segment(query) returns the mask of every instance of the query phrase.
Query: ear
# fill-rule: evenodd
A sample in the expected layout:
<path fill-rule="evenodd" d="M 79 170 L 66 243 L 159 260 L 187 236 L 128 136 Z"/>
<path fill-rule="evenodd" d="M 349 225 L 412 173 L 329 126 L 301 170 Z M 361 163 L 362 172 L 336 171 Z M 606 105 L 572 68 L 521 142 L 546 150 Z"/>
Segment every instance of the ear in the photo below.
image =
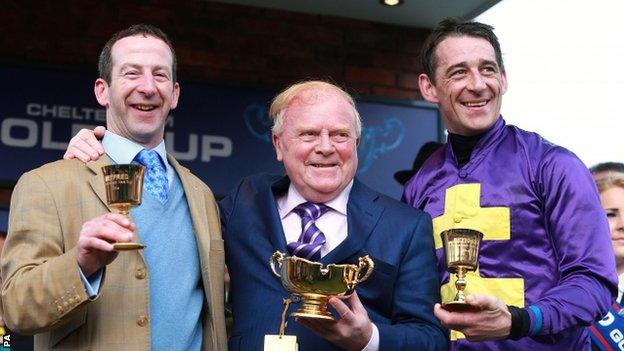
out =
<path fill-rule="evenodd" d="M 109 101 L 109 87 L 105 80 L 101 78 L 97 78 L 94 85 L 94 90 L 95 96 L 99 104 L 104 107 L 108 107 Z"/>
<path fill-rule="evenodd" d="M 437 97 L 437 93 L 435 87 L 428 76 L 425 74 L 420 74 L 418 80 L 420 91 L 422 95 L 427 101 L 435 104 L 439 103 L 439 99 Z"/>
<path fill-rule="evenodd" d="M 282 147 L 281 142 L 278 135 L 274 134 L 272 134 L 272 142 L 276 152 L 276 157 L 279 162 L 282 162 L 283 160 L 283 154 L 281 149 Z"/>
<path fill-rule="evenodd" d="M 175 109 L 177 106 L 180 93 L 180 86 L 178 82 L 175 82 L 173 88 L 173 95 L 171 105 L 171 109 Z"/>
<path fill-rule="evenodd" d="M 508 84 L 506 76 L 506 72 L 504 70 L 501 75 L 501 95 L 505 94 L 507 90 Z"/>

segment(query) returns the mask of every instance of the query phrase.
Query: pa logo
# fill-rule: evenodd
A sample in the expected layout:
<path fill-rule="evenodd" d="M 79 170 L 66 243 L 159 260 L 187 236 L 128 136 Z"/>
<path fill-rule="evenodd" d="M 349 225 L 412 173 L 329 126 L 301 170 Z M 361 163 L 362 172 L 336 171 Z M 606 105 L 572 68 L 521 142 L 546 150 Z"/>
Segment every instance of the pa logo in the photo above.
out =
<path fill-rule="evenodd" d="M 11 351 L 11 335 L 7 333 L 7 331 L 4 327 L 0 327 L 0 343 L 1 343 L 0 347 L 0 351 Z"/>

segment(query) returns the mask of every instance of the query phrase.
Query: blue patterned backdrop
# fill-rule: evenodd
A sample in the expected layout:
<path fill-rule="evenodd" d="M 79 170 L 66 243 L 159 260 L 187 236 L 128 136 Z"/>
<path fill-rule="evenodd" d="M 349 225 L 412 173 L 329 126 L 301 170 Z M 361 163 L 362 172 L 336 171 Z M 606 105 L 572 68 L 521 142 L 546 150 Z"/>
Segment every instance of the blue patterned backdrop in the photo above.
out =
<path fill-rule="evenodd" d="M 222 196 L 243 176 L 259 172 L 283 173 L 283 167 L 276 161 L 270 138 L 270 122 L 267 115 L 267 108 L 275 91 L 217 86 L 202 84 L 181 82 L 181 96 L 178 109 L 171 113 L 166 130 L 166 140 L 170 152 L 208 184 L 218 196 Z M 79 128 L 105 124 L 105 112 L 97 103 L 93 95 L 93 83 L 96 77 L 84 72 L 80 72 L 0 67 L 0 96 L 4 97 L 0 109 L 0 182 L 15 182 L 23 172 L 61 157 L 67 141 Z M 440 123 L 437 109 L 424 104 L 393 104 L 363 100 L 356 102 L 364 124 L 359 152 L 358 175 L 362 181 L 377 190 L 396 198 L 400 198 L 401 186 L 392 178 L 395 171 L 410 168 L 416 153 L 423 143 L 439 139 Z"/>

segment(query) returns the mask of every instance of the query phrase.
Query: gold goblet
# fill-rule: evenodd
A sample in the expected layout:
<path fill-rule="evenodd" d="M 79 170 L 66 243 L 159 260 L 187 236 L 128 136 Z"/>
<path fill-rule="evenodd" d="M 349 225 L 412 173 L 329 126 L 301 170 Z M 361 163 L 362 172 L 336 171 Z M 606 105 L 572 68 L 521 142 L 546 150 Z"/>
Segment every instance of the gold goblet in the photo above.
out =
<path fill-rule="evenodd" d="M 327 310 L 329 295 L 342 296 L 353 291 L 356 285 L 368 279 L 374 268 L 374 262 L 368 256 L 360 257 L 358 265 L 352 264 L 329 264 L 324 268 L 321 263 L 294 256 L 287 257 L 277 250 L 270 258 L 269 264 L 274 274 L 279 277 L 284 288 L 294 295 L 302 299 L 302 306 L 290 316 L 308 318 L 334 320 L 333 315 Z"/>
<path fill-rule="evenodd" d="M 443 303 L 442 305 L 446 310 L 455 311 L 468 310 L 473 308 L 465 302 L 465 297 L 464 290 L 466 286 L 466 273 L 470 271 L 476 271 L 478 265 L 479 249 L 483 234 L 479 231 L 468 229 L 449 229 L 441 233 L 448 272 L 456 274 L 456 280 L 455 285 L 457 289 L 457 293 L 453 301 Z"/>
<path fill-rule="evenodd" d="M 136 164 L 121 164 L 119 165 L 110 165 L 102 167 L 105 183 L 107 202 L 109 207 L 113 208 L 121 214 L 128 216 L 130 208 L 136 206 L 140 205 L 142 196 L 144 166 Z M 127 243 L 113 243 L 114 250 L 121 251 L 142 249 L 145 247 L 142 243 L 129 242 Z"/>

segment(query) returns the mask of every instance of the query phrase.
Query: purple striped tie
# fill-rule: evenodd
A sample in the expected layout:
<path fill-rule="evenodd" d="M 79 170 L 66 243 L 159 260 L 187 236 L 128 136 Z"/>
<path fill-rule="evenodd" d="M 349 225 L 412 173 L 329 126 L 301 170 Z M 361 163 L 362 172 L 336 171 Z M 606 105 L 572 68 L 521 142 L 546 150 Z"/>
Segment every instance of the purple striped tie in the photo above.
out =
<path fill-rule="evenodd" d="M 329 210 L 329 207 L 323 204 L 319 204 L 308 202 L 296 206 L 292 211 L 296 213 L 301 217 L 302 223 L 302 233 L 297 241 L 288 243 L 288 248 L 291 255 L 305 258 L 309 260 L 316 261 L 320 260 L 320 253 L 321 247 L 326 241 L 324 234 L 321 232 L 315 224 L 315 221 L 322 215 Z"/>

